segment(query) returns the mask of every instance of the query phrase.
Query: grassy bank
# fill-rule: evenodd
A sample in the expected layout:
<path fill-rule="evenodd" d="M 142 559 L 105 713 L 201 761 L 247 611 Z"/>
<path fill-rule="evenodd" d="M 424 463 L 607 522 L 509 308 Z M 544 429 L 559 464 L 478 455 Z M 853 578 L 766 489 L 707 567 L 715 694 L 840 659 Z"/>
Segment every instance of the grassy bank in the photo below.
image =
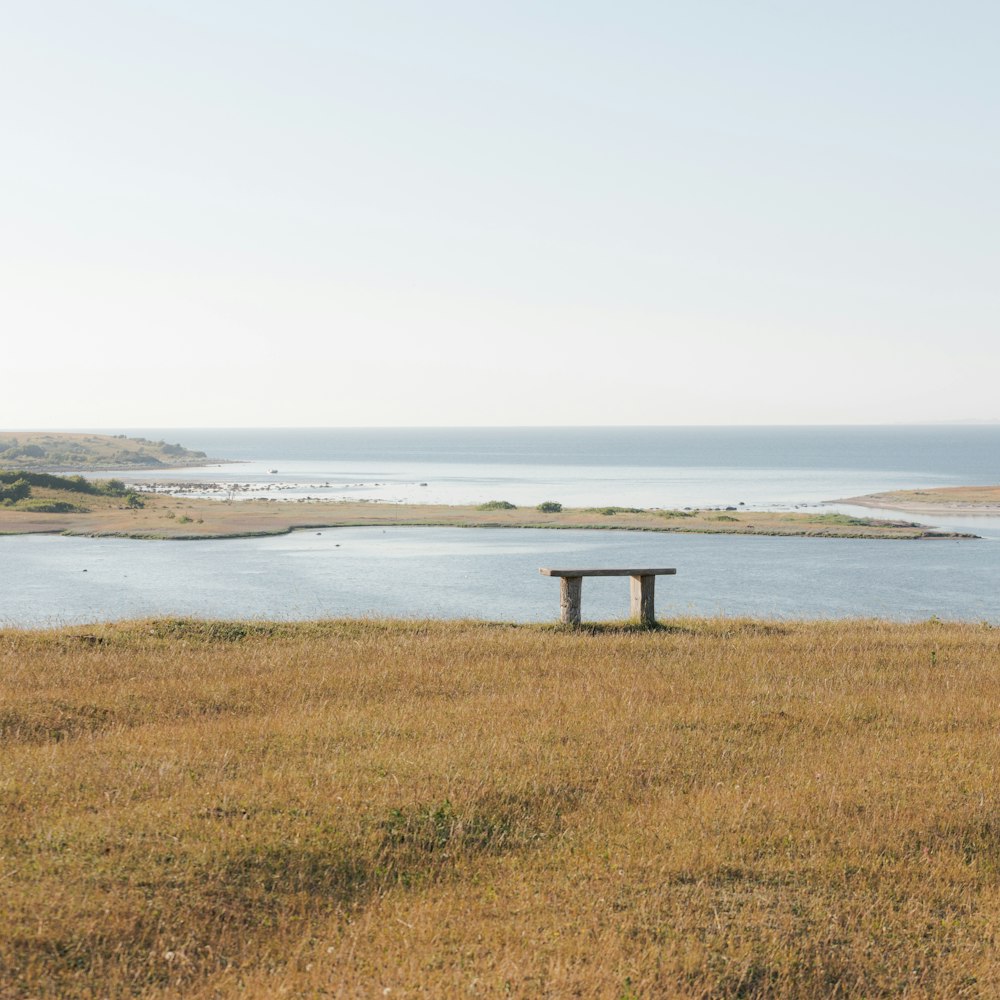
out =
<path fill-rule="evenodd" d="M 920 539 L 977 537 L 938 531 L 910 522 L 848 516 L 830 512 L 771 512 L 740 509 L 670 510 L 612 507 L 541 510 L 535 507 L 510 507 L 323 501 L 285 502 L 263 499 L 228 502 L 151 493 L 131 494 L 127 497 L 35 485 L 30 497 L 7 506 L 0 504 L 0 534 L 57 533 L 71 535 L 171 539 L 224 538 L 280 534 L 296 529 L 350 526 L 409 526 L 581 528 L 696 533 L 820 537 Z M 19 473 L 6 473 L 12 481 Z"/>
<path fill-rule="evenodd" d="M 1000 631 L 986 626 L 863 622 L 794 624 L 717 620 L 678 621 L 654 632 L 454 623 L 340 622 L 292 625 L 158 621 L 44 632 L 0 631 L 0 997 L 544 996 L 639 997 L 991 996 L 1000 988 L 996 933 L 999 912 Z"/>

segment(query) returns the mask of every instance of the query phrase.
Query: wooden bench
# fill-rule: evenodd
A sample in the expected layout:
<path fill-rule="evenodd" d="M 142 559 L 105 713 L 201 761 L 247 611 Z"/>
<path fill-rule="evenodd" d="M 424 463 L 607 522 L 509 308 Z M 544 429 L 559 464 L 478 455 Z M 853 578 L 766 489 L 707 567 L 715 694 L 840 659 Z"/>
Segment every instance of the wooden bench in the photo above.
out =
<path fill-rule="evenodd" d="M 581 620 L 581 594 L 583 577 L 627 576 L 631 578 L 630 588 L 631 598 L 630 616 L 648 625 L 655 623 L 654 598 L 655 577 L 659 575 L 676 575 L 676 568 L 570 569 L 540 568 L 541 575 L 560 578 L 560 592 L 561 622 L 578 626 Z"/>

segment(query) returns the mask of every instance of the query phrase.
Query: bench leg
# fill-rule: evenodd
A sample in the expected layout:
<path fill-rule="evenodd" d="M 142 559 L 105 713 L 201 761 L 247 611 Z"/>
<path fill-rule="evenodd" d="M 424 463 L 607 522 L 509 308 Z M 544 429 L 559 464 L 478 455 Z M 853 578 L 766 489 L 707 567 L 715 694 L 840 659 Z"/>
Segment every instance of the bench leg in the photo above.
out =
<path fill-rule="evenodd" d="M 631 618 L 637 619 L 644 624 L 651 625 L 655 623 L 654 594 L 655 576 L 651 575 L 630 576 Z"/>
<path fill-rule="evenodd" d="M 560 577 L 560 590 L 561 622 L 565 624 L 579 625 L 581 621 L 581 605 L 582 577 L 576 576 Z"/>

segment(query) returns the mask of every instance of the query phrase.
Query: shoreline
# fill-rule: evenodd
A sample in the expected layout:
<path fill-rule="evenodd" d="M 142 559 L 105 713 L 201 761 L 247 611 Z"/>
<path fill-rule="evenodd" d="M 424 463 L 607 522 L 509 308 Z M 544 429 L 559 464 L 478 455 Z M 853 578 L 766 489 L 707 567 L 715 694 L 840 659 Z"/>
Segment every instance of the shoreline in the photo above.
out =
<path fill-rule="evenodd" d="M 914 490 L 893 490 L 837 500 L 831 502 L 871 508 L 897 510 L 904 513 L 946 516 L 950 515 L 995 517 L 1000 516 L 1000 486 L 963 486 L 959 487 L 944 487 Z"/>
<path fill-rule="evenodd" d="M 65 476 L 80 475 L 86 478 L 133 478 L 145 486 L 154 484 L 156 479 L 142 480 L 143 476 L 152 473 L 172 471 L 181 472 L 187 469 L 198 469 L 239 464 L 247 464 L 245 460 L 214 458 L 208 458 L 203 460 L 182 462 L 177 464 L 164 462 L 154 465 L 133 465 L 129 466 L 90 464 L 70 464 L 60 465 L 54 464 L 34 465 L 18 460 L 17 469 L 5 469 L 1 471 L 21 471 Z"/>

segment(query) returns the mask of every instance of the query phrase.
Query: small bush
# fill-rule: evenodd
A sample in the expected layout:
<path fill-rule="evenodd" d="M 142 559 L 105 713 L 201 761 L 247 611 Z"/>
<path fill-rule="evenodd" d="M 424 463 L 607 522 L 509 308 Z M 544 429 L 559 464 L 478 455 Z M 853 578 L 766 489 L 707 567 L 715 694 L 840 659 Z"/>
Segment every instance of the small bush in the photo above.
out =
<path fill-rule="evenodd" d="M 606 516 L 610 516 L 621 513 L 645 513 L 645 509 L 641 508 L 616 506 L 609 506 L 601 508 L 587 508 L 587 513 L 598 513 Z"/>
<path fill-rule="evenodd" d="M 38 513 L 87 513 L 87 508 L 65 501 L 55 501 L 39 499 L 26 499 L 16 504 L 16 510 Z"/>
<path fill-rule="evenodd" d="M 121 465 L 160 466 L 164 464 L 160 460 L 144 451 L 141 450 L 137 452 L 127 451 L 119 451 L 113 454 L 111 458 L 112 465 Z"/>
<path fill-rule="evenodd" d="M 516 510 L 516 505 L 504 500 L 492 500 L 485 503 L 478 505 L 476 509 L 480 511 L 503 510 Z"/>
<path fill-rule="evenodd" d="M 125 504 L 128 509 L 139 509 L 145 507 L 145 502 L 138 494 L 133 491 L 129 491 L 125 496 Z"/>
<path fill-rule="evenodd" d="M 828 513 L 824 514 L 814 515 L 809 520 L 814 523 L 847 526 L 864 526 L 868 527 L 877 526 L 884 523 L 874 519 L 866 517 L 856 517 L 848 515 L 836 513 Z"/>
<path fill-rule="evenodd" d="M 561 512 L 563 508 L 561 503 L 553 501 L 546 501 L 537 505 L 537 511 L 545 513 L 557 513 Z"/>
<path fill-rule="evenodd" d="M 3 456 L 7 459 L 11 459 L 24 457 L 33 458 L 44 458 L 46 454 L 44 450 L 37 445 L 31 445 L 19 446 L 15 441 L 2 451 Z"/>
<path fill-rule="evenodd" d="M 99 493 L 110 496 L 122 496 L 126 494 L 127 488 L 124 482 L 118 479 L 110 479 L 108 480 L 98 480 L 93 483 L 94 487 Z"/>
<path fill-rule="evenodd" d="M 31 486 L 29 482 L 23 478 L 19 478 L 8 486 L 0 486 L 0 500 L 15 502 L 23 500 L 29 497 L 31 493 Z"/>

